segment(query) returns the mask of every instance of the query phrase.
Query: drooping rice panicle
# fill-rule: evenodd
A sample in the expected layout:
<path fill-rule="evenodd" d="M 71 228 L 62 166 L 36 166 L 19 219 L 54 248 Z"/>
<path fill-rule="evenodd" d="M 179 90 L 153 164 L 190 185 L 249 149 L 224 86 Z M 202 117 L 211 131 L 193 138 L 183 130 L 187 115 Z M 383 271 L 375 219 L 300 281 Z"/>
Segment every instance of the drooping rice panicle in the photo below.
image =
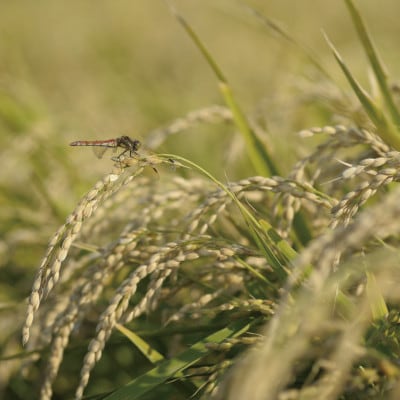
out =
<path fill-rule="evenodd" d="M 359 208 L 381 188 L 389 184 L 394 181 L 398 181 L 400 177 L 399 171 L 400 163 L 400 153 L 396 152 L 388 152 L 385 157 L 371 158 L 363 159 L 356 165 L 351 165 L 341 173 L 341 179 L 346 180 L 353 179 L 362 174 L 366 175 L 367 179 L 362 181 L 356 188 L 346 194 L 332 210 L 333 218 L 330 226 L 334 227 L 341 223 L 345 225 L 349 223 L 352 217 L 358 212 Z"/>
<path fill-rule="evenodd" d="M 106 250 L 91 267 L 86 270 L 82 276 L 78 278 L 74 289 L 67 299 L 68 300 L 67 307 L 58 314 L 54 321 L 46 321 L 50 326 L 44 326 L 45 329 L 51 329 L 52 333 L 52 338 L 48 362 L 41 390 L 41 399 L 50 399 L 52 394 L 52 385 L 54 380 L 57 375 L 64 351 L 68 344 L 72 331 L 85 315 L 86 311 L 95 303 L 103 291 L 108 280 L 124 266 L 123 258 L 130 254 L 136 247 L 138 242 L 145 232 L 142 229 L 135 232 L 130 232 L 124 236 L 112 247 Z"/>
<path fill-rule="evenodd" d="M 232 113 L 228 108 L 217 105 L 208 107 L 190 112 L 184 117 L 177 119 L 170 123 L 167 127 L 151 131 L 146 138 L 146 145 L 151 148 L 155 148 L 161 145 L 166 140 L 168 136 L 184 131 L 197 124 L 202 123 L 214 123 L 217 121 L 228 122 L 232 122 Z"/>
<path fill-rule="evenodd" d="M 94 188 L 85 195 L 71 214 L 67 218 L 65 223 L 56 233 L 50 241 L 46 254 L 42 261 L 34 281 L 29 299 L 26 320 L 23 328 L 22 339 L 23 344 L 27 343 L 29 339 L 29 333 L 35 313 L 39 307 L 42 299 L 46 297 L 50 292 L 59 279 L 60 275 L 61 264 L 65 259 L 73 242 L 79 233 L 82 227 L 82 223 L 91 216 L 104 198 L 109 196 L 114 192 L 113 187 L 122 174 L 123 169 L 119 168 L 115 168 L 111 174 L 107 175 L 100 181 L 95 184 Z"/>
<path fill-rule="evenodd" d="M 330 303 L 337 294 L 337 286 L 343 287 L 352 283 L 351 274 L 356 278 L 364 272 L 365 265 L 353 265 L 351 262 L 334 276 L 330 273 L 333 260 L 343 251 L 363 247 L 372 237 L 384 238 L 400 232 L 397 216 L 400 210 L 400 203 L 398 202 L 399 190 L 396 190 L 385 198 L 382 203 L 371 207 L 359 214 L 352 224 L 336 228 L 316 239 L 298 257 L 293 275 L 289 279 L 288 294 L 298 283 L 298 279 L 309 264 L 313 263 L 314 269 L 307 284 L 293 303 L 291 295 L 279 306 L 275 315 L 264 331 L 267 338 L 247 354 L 247 358 L 237 365 L 235 371 L 225 382 L 225 391 L 221 396 L 229 396 L 233 399 L 240 399 L 258 381 L 257 391 L 253 390 L 254 398 L 260 399 L 282 390 L 286 383 L 276 378 L 284 376 L 291 370 L 294 360 L 297 360 L 309 350 L 308 340 L 327 331 L 332 335 L 336 333 L 338 340 L 333 353 L 328 356 L 331 366 L 323 377 L 317 384 L 321 386 L 317 393 L 323 393 L 327 396 L 333 393 L 335 399 L 342 388 L 351 366 L 363 353 L 364 348 L 359 348 L 363 333 L 370 321 L 370 301 L 365 293 L 358 297 L 357 307 L 348 309 L 351 319 L 341 319 L 332 313 L 321 326 L 320 315 L 330 315 L 320 310 L 330 308 Z M 379 272 L 379 267 L 373 258 L 368 266 Z M 271 379 L 260 381 L 260 371 L 267 374 Z M 398 255 L 393 251 L 392 264 L 397 265 Z M 249 365 L 256 368 L 242 376 L 243 371 L 248 369 Z M 382 271 L 382 283 L 386 281 L 386 274 Z M 237 376 L 243 377 L 238 386 Z M 365 262 L 368 258 L 360 258 Z M 263 365 L 260 370 L 258 365 Z"/>
<path fill-rule="evenodd" d="M 210 400 L 290 400 L 400 398 L 400 304 L 399 239 L 400 96 L 353 0 L 344 0 L 355 29 L 350 30 L 340 13 L 327 12 L 323 28 L 332 33 L 340 25 L 340 37 L 353 50 L 349 35 L 357 34 L 366 58 L 360 63 L 354 50 L 343 56 L 328 42 L 348 84 L 343 86 L 331 77 L 331 63 L 323 67 L 324 48 L 311 52 L 262 9 L 239 5 L 206 21 L 218 21 L 216 31 L 211 24 L 192 24 L 177 7 L 171 5 L 163 10 L 156 5 L 132 15 L 125 6 L 72 7 L 75 14 L 42 4 L 7 5 L 0 17 L 10 43 L 0 41 L 1 66 L 0 111 L 2 173 L 0 177 L 0 268 L 2 272 L 0 397 L 41 399 L 83 397 L 142 398 L 177 397 Z M 76 205 L 73 194 L 109 162 L 85 158 L 90 149 L 67 150 L 66 142 L 81 137 L 80 144 L 120 150 L 112 172 L 106 174 Z M 175 31 L 166 24 L 147 38 L 140 17 L 153 14 L 159 23 L 169 8 L 196 47 L 186 49 L 180 68 L 164 56 L 178 55 L 167 46 L 183 49 Z M 172 114 L 195 103 L 209 90 L 210 79 L 201 74 L 205 63 L 210 67 L 226 107 L 212 105 L 170 118 Z M 219 35 L 233 12 L 242 19 L 255 18 L 284 44 L 284 57 L 275 57 L 281 50 L 258 36 L 264 31 L 245 32 L 247 23 L 229 25 L 225 35 Z M 22 350 L 15 332 L 26 291 L 26 277 L 39 265 L 30 296 L 22 337 L 25 346 Z M 314 31 L 318 24 L 303 20 L 307 10 L 298 4 L 295 23 Z M 394 10 L 385 5 L 372 18 L 374 32 L 385 32 L 377 22 Z M 188 156 L 151 153 L 161 145 Z M 239 57 L 250 61 L 225 72 L 225 65 Z M 284 71 L 286 62 L 305 73 L 290 76 Z M 367 73 L 357 78 L 352 70 L 353 63 Z M 144 133 L 145 128 L 167 118 L 159 128 Z M 239 70 L 246 85 L 232 81 Z M 191 58 L 193 49 L 201 54 L 203 63 Z M 163 47 L 153 63 L 150 52 L 158 52 L 157 43 Z M 39 16 L 50 14 L 43 29 Z M 268 47 L 257 53 L 260 40 Z"/>
<path fill-rule="evenodd" d="M 301 254 L 296 262 L 299 266 L 303 267 L 312 263 L 322 272 L 313 275 L 311 280 L 319 287 L 323 284 L 324 280 L 328 277 L 335 259 L 346 250 L 352 249 L 357 247 L 361 248 L 369 240 L 373 238 L 385 238 L 397 232 L 399 228 L 395 217 L 400 207 L 400 203 L 397 201 L 398 191 L 395 191 L 385 198 L 382 204 L 378 204 L 370 208 L 360 215 L 351 224 L 337 227 L 334 231 L 330 231 L 318 238 L 307 247 Z M 294 274 L 290 278 L 290 282 L 294 283 L 301 274 L 301 268 L 298 268 Z M 318 277 L 318 281 L 313 281 Z"/>
<path fill-rule="evenodd" d="M 224 191 L 201 179 L 174 178 L 158 188 L 156 179 L 134 176 L 118 179 L 112 187 L 113 197 L 91 194 L 99 203 L 82 212 L 82 225 L 73 240 L 77 248 L 94 250 L 87 270 L 80 274 L 85 268 L 65 261 L 62 280 L 48 272 L 48 279 L 57 284 L 48 293 L 63 296 L 52 314 L 43 309 L 44 317 L 38 320 L 38 329 L 44 328 L 46 342 L 50 340 L 48 362 L 41 391 L 41 399 L 49 399 L 64 353 L 73 333 L 113 280 L 114 286 L 109 305 L 98 319 L 97 332 L 91 342 L 83 363 L 80 383 L 76 391 L 76 398 L 82 398 L 92 370 L 101 357 L 105 346 L 117 324 L 127 324 L 143 315 L 158 312 L 159 305 L 181 294 L 192 292 L 191 302 L 174 304 L 175 310 L 166 321 L 177 325 L 189 320 L 217 319 L 222 315 L 262 315 L 268 319 L 274 316 L 276 305 L 260 299 L 249 300 L 247 284 L 250 277 L 273 274 L 273 269 L 252 245 L 251 241 L 242 237 L 239 245 L 234 239 L 240 236 L 240 225 L 232 198 Z M 269 177 L 255 176 L 226 184 L 232 194 L 258 214 L 256 218 L 275 218 L 288 234 L 295 214 L 301 209 L 312 217 L 312 227 L 322 230 L 336 226 L 331 236 L 322 235 L 320 241 L 313 241 L 297 260 L 299 266 L 290 277 L 291 284 L 296 285 L 303 274 L 305 266 L 311 263 L 317 272 L 309 276 L 309 286 L 321 287 L 351 243 L 348 231 L 342 231 L 344 218 L 349 222 L 358 221 L 359 207 L 389 181 L 397 179 L 397 152 L 389 152 L 381 142 L 365 131 L 340 127 L 311 130 L 313 134 L 324 133 L 329 136 L 312 154 L 296 164 L 287 178 L 277 176 Z M 146 154 L 133 158 L 119 159 L 120 168 L 137 166 L 140 173 L 145 166 L 156 167 L 174 164 L 169 158 Z M 362 181 L 346 196 L 338 199 L 337 179 L 328 183 L 325 191 L 318 187 L 328 174 L 339 176 L 342 181 Z M 357 145 L 361 140 L 371 152 L 352 160 L 340 161 L 341 150 Z M 231 350 L 253 343 L 254 339 L 238 338 L 216 345 L 215 350 Z M 194 276 L 185 277 L 185 268 L 200 263 L 201 269 L 193 269 Z M 230 232 L 227 238 L 214 239 L 219 229 L 223 232 L 228 226 Z M 75 283 L 73 288 L 59 286 L 73 278 Z M 272 284 L 263 291 L 275 291 Z M 138 294 L 139 285 L 141 296 L 139 300 L 133 300 Z M 58 238 L 53 244 L 56 248 L 60 242 Z M 65 233 L 60 230 L 58 237 L 64 237 Z M 309 248 L 312 258 L 306 259 Z M 275 215 L 270 210 L 276 206 Z M 136 177 L 135 184 L 128 185 Z"/>
<path fill-rule="evenodd" d="M 156 280 L 156 285 L 151 289 L 141 301 L 140 307 L 137 308 L 137 312 L 130 313 L 131 318 L 138 316 L 147 309 L 148 300 L 153 294 L 162 283 L 164 278 L 168 277 L 170 268 L 177 268 L 176 264 L 170 261 L 163 261 L 163 258 L 171 252 L 179 251 L 178 243 L 172 242 L 166 245 L 151 257 L 148 264 L 141 265 L 132 272 L 124 282 L 120 285 L 107 308 L 100 317 L 98 325 L 96 330 L 97 334 L 95 338 L 91 340 L 81 371 L 81 379 L 76 391 L 75 398 L 78 399 L 82 398 L 84 390 L 88 382 L 91 371 L 95 364 L 100 358 L 106 342 L 111 334 L 117 322 L 119 322 L 127 309 L 131 298 L 136 292 L 138 284 L 145 278 L 151 275 L 155 272 L 159 274 L 164 269 L 168 271 L 161 279 L 161 281 Z"/>
<path fill-rule="evenodd" d="M 222 259 L 226 257 L 226 252 L 215 249 L 209 250 L 201 247 L 201 242 L 183 241 L 182 243 L 176 242 L 172 242 L 168 243 L 161 248 L 155 248 L 155 253 L 151 256 L 147 265 L 142 265 L 135 269 L 119 287 L 109 305 L 100 318 L 96 331 L 98 335 L 90 342 L 88 352 L 85 357 L 81 373 L 81 380 L 76 392 L 76 398 L 80 399 L 87 384 L 90 376 L 90 373 L 95 364 L 100 358 L 105 345 L 117 323 L 128 323 L 133 319 L 138 317 L 142 314 L 151 311 L 156 307 L 159 291 L 166 280 L 173 271 L 180 267 L 182 263 L 195 260 L 200 257 L 211 256 Z M 145 294 L 136 306 L 129 310 L 128 308 L 131 297 L 135 294 L 139 283 L 149 275 L 151 279 Z M 228 253 L 232 255 L 236 253 Z"/>

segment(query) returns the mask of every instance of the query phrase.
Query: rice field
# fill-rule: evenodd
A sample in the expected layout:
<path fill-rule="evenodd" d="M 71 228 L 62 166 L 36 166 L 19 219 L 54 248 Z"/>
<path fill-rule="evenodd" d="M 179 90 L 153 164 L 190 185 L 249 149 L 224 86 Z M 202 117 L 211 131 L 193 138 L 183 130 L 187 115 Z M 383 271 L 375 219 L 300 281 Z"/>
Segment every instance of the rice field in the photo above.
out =
<path fill-rule="evenodd" d="M 394 1 L 378 2 L 345 0 L 331 4 L 321 0 L 294 2 L 271 1 L 133 2 L 4 2 L 0 16 L 0 162 L 0 230 L 0 397 L 6 399 L 211 399 L 219 400 L 382 399 L 397 400 L 400 396 L 400 348 L 399 239 L 400 121 L 397 43 L 399 5 Z M 97 159 L 92 149 L 109 151 Z"/>

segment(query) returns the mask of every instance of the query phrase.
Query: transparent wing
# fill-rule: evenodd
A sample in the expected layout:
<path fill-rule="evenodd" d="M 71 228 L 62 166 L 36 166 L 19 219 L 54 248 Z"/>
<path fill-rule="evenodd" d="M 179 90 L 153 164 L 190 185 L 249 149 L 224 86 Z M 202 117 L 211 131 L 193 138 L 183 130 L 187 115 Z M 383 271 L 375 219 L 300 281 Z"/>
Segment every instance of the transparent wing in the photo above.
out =
<path fill-rule="evenodd" d="M 108 147 L 102 146 L 93 146 L 92 149 L 97 158 L 101 159 L 104 155 L 105 153 L 108 149 Z"/>
<path fill-rule="evenodd" d="M 138 151 L 138 153 L 144 157 L 151 157 L 156 155 L 156 153 L 151 150 L 146 146 L 142 145 Z"/>

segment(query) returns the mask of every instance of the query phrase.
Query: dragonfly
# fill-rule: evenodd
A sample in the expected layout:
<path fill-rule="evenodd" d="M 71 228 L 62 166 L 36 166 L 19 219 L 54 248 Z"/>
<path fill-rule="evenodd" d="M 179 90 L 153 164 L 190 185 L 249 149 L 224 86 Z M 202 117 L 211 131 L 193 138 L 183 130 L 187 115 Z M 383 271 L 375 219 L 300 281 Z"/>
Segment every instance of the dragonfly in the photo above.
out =
<path fill-rule="evenodd" d="M 121 136 L 113 139 L 101 140 L 85 140 L 75 141 L 69 144 L 72 146 L 88 146 L 93 147 L 94 153 L 98 158 L 102 158 L 107 149 L 111 148 L 115 152 L 119 147 L 123 150 L 117 157 L 119 160 L 124 154 L 129 153 L 129 157 L 135 157 L 133 156 L 138 155 L 137 150 L 141 147 L 141 142 L 136 139 L 132 139 L 128 136 Z"/>

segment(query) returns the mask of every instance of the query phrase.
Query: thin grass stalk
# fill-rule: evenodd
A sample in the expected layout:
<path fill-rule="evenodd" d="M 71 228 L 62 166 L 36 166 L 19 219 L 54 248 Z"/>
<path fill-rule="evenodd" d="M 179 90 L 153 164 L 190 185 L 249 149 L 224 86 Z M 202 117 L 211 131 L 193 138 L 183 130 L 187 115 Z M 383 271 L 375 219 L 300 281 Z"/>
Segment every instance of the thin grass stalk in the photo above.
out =
<path fill-rule="evenodd" d="M 236 101 L 226 78 L 216 62 L 198 36 L 184 18 L 171 7 L 172 12 L 206 60 L 215 74 L 219 82 L 219 88 L 223 97 L 225 102 L 232 112 L 234 120 L 246 143 L 246 148 L 248 152 L 250 160 L 257 172 L 263 176 L 267 176 L 279 174 L 278 169 L 266 149 L 266 146 L 255 133 L 251 128 L 248 121 L 240 107 Z"/>
<path fill-rule="evenodd" d="M 367 55 L 373 70 L 386 105 L 387 106 L 393 122 L 398 129 L 400 128 L 400 113 L 395 103 L 391 92 L 387 82 L 387 74 L 374 46 L 371 39 L 364 22 L 359 11 L 352 0 L 344 0 L 348 8 L 361 42 Z"/>
<path fill-rule="evenodd" d="M 365 111 L 377 128 L 377 134 L 395 149 L 400 150 L 400 136 L 392 122 L 387 119 L 384 113 L 361 86 L 353 76 L 351 72 L 344 62 L 341 56 L 327 36 L 325 34 L 325 38 L 333 53 L 341 69 L 359 100 Z"/>

